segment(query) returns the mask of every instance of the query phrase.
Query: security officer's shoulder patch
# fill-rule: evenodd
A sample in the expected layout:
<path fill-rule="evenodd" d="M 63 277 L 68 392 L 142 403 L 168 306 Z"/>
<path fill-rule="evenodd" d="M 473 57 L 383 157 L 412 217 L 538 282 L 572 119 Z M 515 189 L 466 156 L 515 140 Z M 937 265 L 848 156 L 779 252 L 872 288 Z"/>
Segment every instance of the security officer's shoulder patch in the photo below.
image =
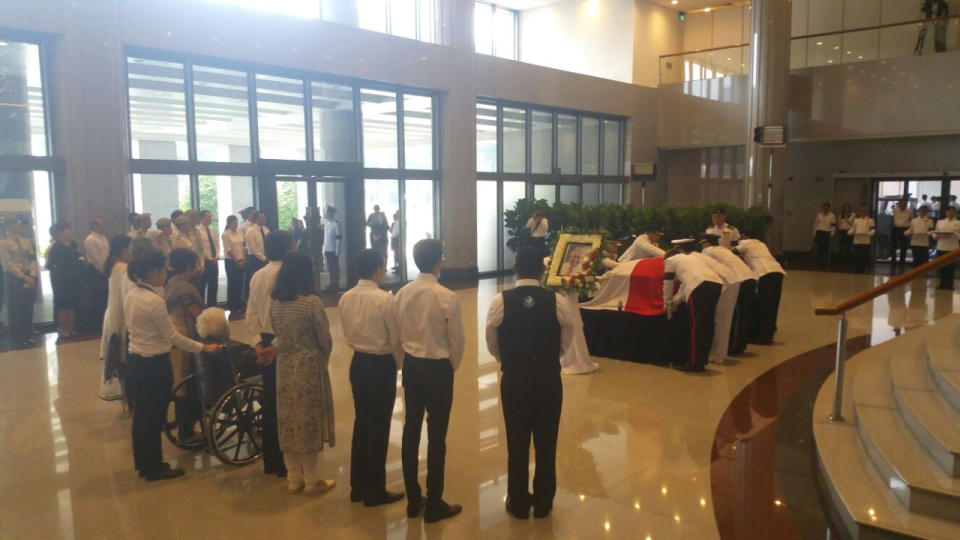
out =
<path fill-rule="evenodd" d="M 536 302 L 533 296 L 532 295 L 528 295 L 523 298 L 522 302 L 523 306 L 527 308 L 531 308 L 535 306 Z"/>

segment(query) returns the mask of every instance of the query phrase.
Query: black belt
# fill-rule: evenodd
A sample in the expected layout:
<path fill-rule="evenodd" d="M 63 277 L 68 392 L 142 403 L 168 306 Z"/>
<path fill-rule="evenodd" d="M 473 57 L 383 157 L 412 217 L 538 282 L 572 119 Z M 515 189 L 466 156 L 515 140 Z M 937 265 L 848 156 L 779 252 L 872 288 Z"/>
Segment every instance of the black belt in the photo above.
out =
<path fill-rule="evenodd" d="M 353 358 L 360 360 L 387 360 L 394 361 L 394 358 L 392 354 L 378 354 L 366 353 L 358 351 L 355 351 Z"/>

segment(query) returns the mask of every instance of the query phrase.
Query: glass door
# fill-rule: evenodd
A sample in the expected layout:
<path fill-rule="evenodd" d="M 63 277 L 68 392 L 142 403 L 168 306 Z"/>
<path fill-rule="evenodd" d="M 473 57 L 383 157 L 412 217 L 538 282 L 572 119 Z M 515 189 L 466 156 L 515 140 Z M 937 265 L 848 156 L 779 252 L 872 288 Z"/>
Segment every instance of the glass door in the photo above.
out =
<path fill-rule="evenodd" d="M 399 179 L 365 179 L 364 185 L 365 247 L 377 250 L 382 254 L 386 270 L 383 283 L 401 282 L 403 273 L 403 248 L 400 212 L 400 200 Z"/>

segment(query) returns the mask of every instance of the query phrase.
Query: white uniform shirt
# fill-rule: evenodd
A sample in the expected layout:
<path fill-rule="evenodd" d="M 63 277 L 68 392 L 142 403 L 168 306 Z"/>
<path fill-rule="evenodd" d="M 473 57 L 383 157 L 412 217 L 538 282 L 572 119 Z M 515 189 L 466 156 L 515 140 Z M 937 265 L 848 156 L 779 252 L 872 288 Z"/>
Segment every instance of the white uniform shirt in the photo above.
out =
<path fill-rule="evenodd" d="M 254 345 L 261 340 L 260 333 L 274 334 L 270 313 L 271 297 L 276 281 L 278 273 L 282 265 L 282 261 L 270 261 L 267 265 L 253 274 L 250 281 L 248 303 L 245 317 L 250 341 Z"/>
<path fill-rule="evenodd" d="M 892 212 L 894 219 L 893 226 L 899 228 L 906 228 L 910 226 L 911 219 L 913 218 L 913 212 L 909 207 L 905 207 L 902 211 L 899 207 L 899 205 L 894 205 Z"/>
<path fill-rule="evenodd" d="M 208 260 L 220 258 L 220 237 L 213 226 L 206 226 L 202 224 L 196 227 L 201 240 L 201 244 L 204 254 Z"/>
<path fill-rule="evenodd" d="M 105 236 L 96 232 L 92 232 L 84 239 L 84 251 L 87 262 L 94 266 L 99 271 L 103 274 L 104 268 L 104 264 L 109 254 L 109 243 Z"/>
<path fill-rule="evenodd" d="M 455 371 L 458 367 L 463 356 L 465 341 L 459 297 L 453 292 L 439 284 L 436 276 L 428 273 L 421 273 L 417 278 L 400 289 L 397 294 L 394 304 L 400 326 L 400 333 L 403 350 L 415 358 L 444 359 L 448 358 Z"/>
<path fill-rule="evenodd" d="M 245 259 L 244 240 L 243 235 L 237 230 L 226 229 L 221 236 L 224 255 L 229 258 L 234 260 L 241 261 Z"/>
<path fill-rule="evenodd" d="M 532 216 L 526 223 L 526 228 L 531 230 L 531 237 L 536 238 L 544 238 L 549 228 L 548 218 L 544 217 L 540 219 L 539 223 L 536 222 Z"/>
<path fill-rule="evenodd" d="M 838 220 L 838 224 L 837 226 L 839 230 L 850 231 L 848 230 L 852 228 L 853 222 L 856 216 L 852 214 L 850 214 L 845 217 L 840 217 Z"/>
<path fill-rule="evenodd" d="M 753 272 L 755 277 L 759 278 L 769 273 L 777 273 L 786 274 L 782 267 L 772 255 L 766 245 L 761 241 L 754 239 L 746 239 L 740 241 L 738 245 L 734 250 L 742 256 L 745 263 L 750 267 Z"/>
<path fill-rule="evenodd" d="M 814 233 L 819 232 L 828 232 L 832 235 L 837 222 L 835 215 L 831 212 L 824 214 L 820 211 L 816 216 L 813 229 Z"/>
<path fill-rule="evenodd" d="M 323 251 L 326 253 L 333 253 L 339 255 L 340 251 L 341 236 L 339 222 L 325 218 L 323 219 L 324 232 L 324 240 Z"/>
<path fill-rule="evenodd" d="M 245 219 L 238 227 L 238 231 L 241 235 L 245 237 L 247 230 L 256 224 L 251 221 Z"/>
<path fill-rule="evenodd" d="M 731 269 L 736 275 L 736 282 L 742 282 L 748 280 L 755 279 L 754 273 L 748 265 L 737 255 L 730 249 L 719 246 L 708 246 L 701 251 L 703 255 L 713 259 Z"/>
<path fill-rule="evenodd" d="M 651 242 L 647 234 L 640 234 L 623 254 L 619 257 L 618 261 L 623 262 L 663 256 L 666 252 Z"/>
<path fill-rule="evenodd" d="M 501 360 L 500 354 L 498 329 L 504 321 L 504 312 L 503 294 L 499 293 L 491 301 L 486 320 L 486 338 L 487 348 L 490 353 L 497 361 Z M 561 329 L 561 344 L 560 348 L 561 360 L 571 345 L 575 328 L 572 317 L 568 312 L 566 301 L 562 296 L 556 294 L 556 315 Z M 533 279 L 518 279 L 515 284 L 515 288 L 524 286 L 541 287 L 540 281 Z"/>
<path fill-rule="evenodd" d="M 738 229 L 725 222 L 723 225 L 719 227 L 715 225 L 708 227 L 705 232 L 708 234 L 714 234 L 720 236 L 719 245 L 730 248 L 733 242 L 740 240 L 740 234 Z"/>
<path fill-rule="evenodd" d="M 380 355 L 390 354 L 394 356 L 398 368 L 402 367 L 403 357 L 403 349 L 401 345 L 399 323 L 396 312 L 393 308 L 394 297 L 388 292 L 383 290 L 373 281 L 360 279 L 355 287 L 343 294 L 338 304 L 342 328 L 348 344 L 357 352 Z"/>
<path fill-rule="evenodd" d="M 951 251 L 960 248 L 960 220 L 944 218 L 938 221 L 935 230 L 937 241 L 936 247 L 938 251 Z"/>
<path fill-rule="evenodd" d="M 684 254 L 680 253 L 664 260 L 665 277 L 664 282 L 664 299 L 666 300 L 672 297 L 675 301 L 687 301 L 691 293 L 703 282 L 711 282 L 724 286 L 724 279 L 711 269 L 699 254 Z M 680 280 L 680 288 L 677 294 L 673 297 L 673 280 Z M 673 279 L 666 277 L 671 274 L 675 275 Z"/>
<path fill-rule="evenodd" d="M 724 287 L 725 286 L 741 282 L 738 275 L 732 268 L 722 264 L 718 261 L 699 252 L 694 251 L 690 254 L 699 260 L 722 278 Z"/>
<path fill-rule="evenodd" d="M 868 245 L 870 244 L 875 233 L 875 222 L 872 218 L 866 217 L 859 217 L 854 220 L 853 226 L 850 231 L 854 238 L 852 242 L 856 245 Z"/>
<path fill-rule="evenodd" d="M 911 238 L 910 245 L 920 247 L 929 247 L 929 242 L 933 228 L 933 220 L 928 217 L 921 217 L 919 216 L 911 220 L 910 227 L 903 233 Z"/>
<path fill-rule="evenodd" d="M 255 257 L 264 262 L 268 260 L 264 252 L 264 240 L 266 236 L 271 231 L 265 226 L 254 225 L 248 228 L 245 234 L 245 242 L 248 254 Z"/>
<path fill-rule="evenodd" d="M 201 352 L 203 345 L 180 334 L 172 324 L 162 292 L 162 288 L 155 288 L 144 285 L 135 285 L 128 293 L 123 302 L 123 312 L 129 338 L 128 348 L 130 352 L 147 357 L 169 353 L 173 345 L 187 352 L 196 353 Z"/>

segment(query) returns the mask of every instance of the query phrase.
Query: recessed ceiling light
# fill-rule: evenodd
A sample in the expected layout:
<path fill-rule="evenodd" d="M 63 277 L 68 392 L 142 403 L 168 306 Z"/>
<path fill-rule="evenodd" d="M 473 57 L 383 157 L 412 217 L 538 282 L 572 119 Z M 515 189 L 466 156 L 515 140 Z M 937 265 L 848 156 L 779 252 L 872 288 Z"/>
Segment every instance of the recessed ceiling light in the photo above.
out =
<path fill-rule="evenodd" d="M 817 46 L 822 46 L 823 44 L 823 42 L 821 41 L 819 41 L 817 42 L 816 43 Z"/>
<path fill-rule="evenodd" d="M 8 43 L 6 42 L 0 41 L 0 47 L 4 47 L 8 46 Z"/>
<path fill-rule="evenodd" d="M 837 44 L 835 47 L 834 45 L 834 50 L 839 50 L 840 48 L 839 44 L 838 46 Z"/>
<path fill-rule="evenodd" d="M 678 0 L 671 0 L 671 4 L 673 5 L 677 5 L 678 4 Z"/>
<path fill-rule="evenodd" d="M 711 7 L 706 7 L 704 11 L 708 13 L 711 12 Z"/>

